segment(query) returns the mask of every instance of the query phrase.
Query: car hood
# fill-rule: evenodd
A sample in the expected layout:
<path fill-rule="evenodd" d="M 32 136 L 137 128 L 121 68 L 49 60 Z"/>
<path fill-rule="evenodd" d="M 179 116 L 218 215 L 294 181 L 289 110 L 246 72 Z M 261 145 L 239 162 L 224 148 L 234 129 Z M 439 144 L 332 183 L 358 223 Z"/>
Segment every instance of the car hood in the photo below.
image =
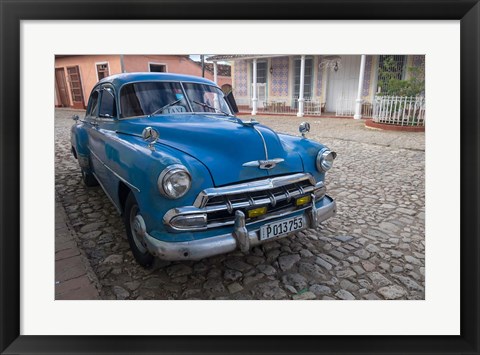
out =
<path fill-rule="evenodd" d="M 160 137 L 157 143 L 172 147 L 194 157 L 204 164 L 210 172 L 216 187 L 244 181 L 303 171 L 303 163 L 299 154 L 286 142 L 282 141 L 274 131 L 265 126 L 258 124 L 253 127 L 243 124 L 240 119 L 215 115 L 196 115 L 168 116 L 163 115 L 147 118 L 125 120 L 120 122 L 119 131 L 123 133 L 141 135 L 144 128 L 149 126 L 158 130 Z M 257 166 L 244 166 L 245 163 L 266 159 L 266 149 L 269 159 L 284 159 L 272 169 L 261 169 Z"/>

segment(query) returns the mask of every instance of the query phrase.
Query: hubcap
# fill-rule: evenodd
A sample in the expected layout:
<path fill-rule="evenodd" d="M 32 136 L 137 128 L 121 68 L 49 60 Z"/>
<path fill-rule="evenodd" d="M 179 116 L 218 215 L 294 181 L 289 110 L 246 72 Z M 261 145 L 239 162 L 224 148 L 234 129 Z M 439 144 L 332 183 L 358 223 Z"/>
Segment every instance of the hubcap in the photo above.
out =
<path fill-rule="evenodd" d="M 134 242 L 138 250 L 142 253 L 147 252 L 146 246 L 144 241 L 145 229 L 145 225 L 142 216 L 140 215 L 138 205 L 134 205 L 131 210 L 129 218 L 130 224 L 131 233 L 133 237 Z"/>

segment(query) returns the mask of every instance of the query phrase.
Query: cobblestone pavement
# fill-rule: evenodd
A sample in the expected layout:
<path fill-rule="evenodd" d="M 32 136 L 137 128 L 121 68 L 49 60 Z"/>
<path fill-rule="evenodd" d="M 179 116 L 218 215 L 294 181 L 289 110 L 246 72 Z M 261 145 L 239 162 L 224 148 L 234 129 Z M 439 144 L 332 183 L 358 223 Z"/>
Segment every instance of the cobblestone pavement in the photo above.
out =
<path fill-rule="evenodd" d="M 55 300 L 73 300 L 100 299 L 96 285 L 100 286 L 95 274 L 91 268 L 89 263 L 85 256 L 78 247 L 75 238 L 75 233 L 69 228 L 65 211 L 63 206 L 56 202 L 55 216 Z"/>
<path fill-rule="evenodd" d="M 237 252 L 194 262 L 166 262 L 157 260 L 152 269 L 146 270 L 137 265 L 129 249 L 122 220 L 100 187 L 88 188 L 83 185 L 77 161 L 71 156 L 69 142 L 72 111 L 58 109 L 55 118 L 55 170 L 57 199 L 63 204 L 70 224 L 77 233 L 79 245 L 87 256 L 102 286 L 100 296 L 104 299 L 393 299 L 424 299 L 425 249 L 424 227 L 425 175 L 424 133 L 386 132 L 366 129 L 361 121 L 330 118 L 307 118 L 313 126 L 308 138 L 317 139 L 339 153 L 333 168 L 327 175 L 327 192 L 337 201 L 338 211 L 337 215 L 323 223 L 317 230 L 309 229 L 292 237 L 270 242 L 254 249 L 247 255 Z M 299 119 L 295 117 L 260 117 L 256 119 L 279 131 L 297 134 Z"/>

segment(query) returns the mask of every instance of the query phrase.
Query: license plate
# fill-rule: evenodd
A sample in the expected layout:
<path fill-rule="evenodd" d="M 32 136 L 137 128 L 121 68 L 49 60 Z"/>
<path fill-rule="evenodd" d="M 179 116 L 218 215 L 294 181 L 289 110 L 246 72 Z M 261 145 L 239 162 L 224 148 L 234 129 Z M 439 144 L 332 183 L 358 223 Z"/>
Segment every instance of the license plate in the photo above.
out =
<path fill-rule="evenodd" d="M 295 217 L 272 223 L 266 224 L 260 228 L 260 240 L 264 240 L 280 236 L 286 234 L 301 230 L 306 228 L 306 224 L 304 216 Z"/>

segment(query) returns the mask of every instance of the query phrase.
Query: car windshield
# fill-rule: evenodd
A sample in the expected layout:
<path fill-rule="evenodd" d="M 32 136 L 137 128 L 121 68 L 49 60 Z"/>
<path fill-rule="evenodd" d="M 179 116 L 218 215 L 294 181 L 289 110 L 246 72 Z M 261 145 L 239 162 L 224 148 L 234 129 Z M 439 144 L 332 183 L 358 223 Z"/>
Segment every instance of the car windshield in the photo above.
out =
<path fill-rule="evenodd" d="M 125 85 L 121 90 L 120 97 L 121 117 L 123 118 L 161 114 L 180 114 L 190 112 L 204 112 L 215 113 L 225 115 L 231 115 L 231 111 L 225 100 L 223 92 L 220 89 L 210 85 L 193 83 L 184 83 L 183 86 L 178 82 L 139 82 Z M 188 98 L 188 103 L 186 99 L 185 94 Z"/>
<path fill-rule="evenodd" d="M 194 112 L 201 112 L 220 113 L 224 114 L 231 115 L 230 109 L 226 102 L 223 92 L 219 88 L 212 86 L 203 84 L 187 83 L 183 83 L 188 98 L 191 103 Z"/>

